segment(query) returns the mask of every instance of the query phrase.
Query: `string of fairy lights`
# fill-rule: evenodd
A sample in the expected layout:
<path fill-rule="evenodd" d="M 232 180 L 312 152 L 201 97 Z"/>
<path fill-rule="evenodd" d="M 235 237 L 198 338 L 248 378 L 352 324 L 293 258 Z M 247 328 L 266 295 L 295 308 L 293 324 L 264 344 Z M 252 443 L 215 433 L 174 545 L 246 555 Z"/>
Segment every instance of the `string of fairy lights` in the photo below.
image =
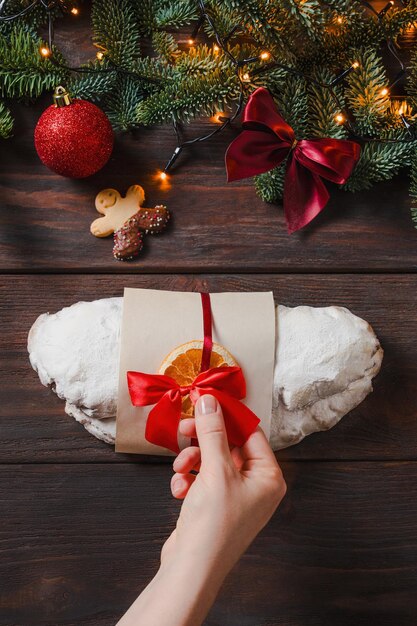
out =
<path fill-rule="evenodd" d="M 367 137 L 357 133 L 349 112 L 340 100 L 335 88 L 351 73 L 360 67 L 359 61 L 355 60 L 330 82 L 322 82 L 297 69 L 281 63 L 275 59 L 269 50 L 261 50 L 258 55 L 242 59 L 236 58 L 229 47 L 229 43 L 236 32 L 240 30 L 240 25 L 235 25 L 226 36 L 222 36 L 206 6 L 205 0 L 197 0 L 200 16 L 187 42 L 187 46 L 194 46 L 201 31 L 205 24 L 209 26 L 215 41 L 212 50 L 215 55 L 223 54 L 232 64 L 239 87 L 239 92 L 234 108 L 230 114 L 219 111 L 210 120 L 216 124 L 215 128 L 204 134 L 188 140 L 182 140 L 182 127 L 174 117 L 173 126 L 177 144 L 164 169 L 159 171 L 158 175 L 162 182 L 167 179 L 168 173 L 184 149 L 195 144 L 207 141 L 230 125 L 241 114 L 249 86 L 256 77 L 277 69 L 303 78 L 308 82 L 328 91 L 338 111 L 333 119 L 337 124 L 345 126 L 352 138 L 364 142 L 379 142 L 402 143 L 416 140 L 413 127 L 406 118 L 406 109 L 401 105 L 396 112 L 407 132 L 408 138 L 394 139 Z M 39 50 L 41 57 L 48 59 L 62 69 L 77 73 L 92 73 L 115 72 L 138 79 L 145 79 L 151 82 L 160 82 L 157 78 L 153 79 L 119 67 L 106 55 L 106 50 L 100 46 L 95 57 L 100 61 L 107 60 L 107 66 L 98 68 L 85 66 L 71 67 L 60 62 L 54 55 L 54 19 L 57 9 L 64 14 L 79 15 L 80 9 L 76 3 L 63 0 L 33 0 L 18 12 L 13 14 L 5 14 L 6 0 L 0 0 L 0 21 L 12 22 L 26 15 L 39 6 L 43 7 L 47 12 L 48 34 L 47 44 L 43 44 Z M 386 43 L 389 52 L 399 69 L 393 81 L 388 85 L 381 87 L 380 93 L 381 97 L 387 97 L 395 85 L 406 76 L 407 69 L 397 51 L 394 40 L 387 38 Z M 396 3 L 391 0 L 378 12 L 373 5 L 364 0 L 359 0 L 361 4 L 373 14 L 377 20 L 381 20 Z M 335 21 L 342 25 L 344 17 L 339 15 Z M 406 6 L 408 0 L 400 0 L 402 5 Z M 254 64 L 258 65 L 254 70 L 249 69 Z"/>

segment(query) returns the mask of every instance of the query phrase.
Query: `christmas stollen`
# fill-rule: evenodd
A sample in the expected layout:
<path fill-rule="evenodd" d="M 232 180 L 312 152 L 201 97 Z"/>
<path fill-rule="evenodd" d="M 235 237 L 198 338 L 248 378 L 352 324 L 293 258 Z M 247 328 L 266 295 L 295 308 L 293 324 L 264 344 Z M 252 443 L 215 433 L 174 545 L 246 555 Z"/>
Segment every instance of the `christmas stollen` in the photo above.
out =
<path fill-rule="evenodd" d="M 383 356 L 383 351 L 375 334 L 369 324 L 345 308 L 333 306 L 321 308 L 302 306 L 291 308 L 279 304 L 276 308 L 277 335 L 270 442 L 273 449 L 277 450 L 297 443 L 310 433 L 330 429 L 347 413 L 360 403 L 372 390 L 372 379 L 379 371 Z M 66 401 L 65 411 L 83 425 L 94 436 L 108 443 L 114 443 L 115 435 L 122 298 L 109 298 L 88 302 L 79 302 L 54 314 L 45 313 L 37 318 L 29 333 L 28 348 L 31 364 L 38 374 L 43 385 L 51 387 L 59 397 Z"/>

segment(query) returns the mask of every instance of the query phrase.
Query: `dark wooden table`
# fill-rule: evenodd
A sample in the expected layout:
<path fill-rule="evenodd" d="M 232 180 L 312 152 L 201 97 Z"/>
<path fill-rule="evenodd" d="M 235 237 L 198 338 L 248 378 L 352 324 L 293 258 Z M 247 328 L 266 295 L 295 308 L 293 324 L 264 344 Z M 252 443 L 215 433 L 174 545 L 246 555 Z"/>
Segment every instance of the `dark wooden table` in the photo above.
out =
<path fill-rule="evenodd" d="M 311 436 L 299 445 L 278 454 L 290 489 L 281 508 L 232 572 L 206 622 L 210 626 L 413 626 L 417 623 L 417 275 L 417 234 L 410 221 L 406 180 L 401 177 L 354 196 L 332 189 L 332 201 L 312 226 L 290 237 L 285 232 L 282 208 L 261 203 L 249 182 L 226 185 L 223 163 L 225 147 L 237 131 L 232 129 L 182 159 L 168 189 L 160 189 L 153 175 L 171 154 L 175 142 L 170 129 L 141 130 L 118 138 L 111 161 L 100 173 L 82 182 L 60 178 L 41 166 L 33 147 L 33 127 L 47 100 L 29 108 L 17 107 L 15 139 L 1 143 L 0 214 L 1 347 L 2 365 L 0 392 L 1 429 L 0 626 L 112 626 L 157 569 L 161 545 L 174 525 L 180 506 L 169 493 L 170 464 L 116 454 L 64 414 L 63 402 L 42 386 L 29 364 L 26 347 L 28 329 L 41 312 L 54 311 L 79 300 L 121 295 L 124 285 L 185 290 L 274 290 L 276 301 L 289 305 L 344 305 L 373 324 L 385 350 L 385 359 L 373 393 L 332 431 Z M 111 259 L 112 240 L 94 240 L 88 226 L 95 217 L 94 196 L 108 185 L 123 191 L 136 182 L 145 187 L 150 205 L 165 201 L 175 216 L 168 233 L 147 242 L 147 250 L 136 263 L 122 264 Z M 82 25 L 70 36 L 65 24 L 59 34 L 69 49 L 81 41 L 84 53 L 90 53 L 86 28 Z M 204 123 L 196 123 L 188 132 L 199 134 Z"/>

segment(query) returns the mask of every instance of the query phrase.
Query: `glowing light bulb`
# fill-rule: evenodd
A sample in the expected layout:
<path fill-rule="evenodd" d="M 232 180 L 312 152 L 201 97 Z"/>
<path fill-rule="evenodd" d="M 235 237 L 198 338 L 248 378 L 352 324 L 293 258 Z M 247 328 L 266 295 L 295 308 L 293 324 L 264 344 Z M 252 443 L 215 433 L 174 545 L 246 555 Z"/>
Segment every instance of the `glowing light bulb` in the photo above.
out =
<path fill-rule="evenodd" d="M 45 58 L 50 56 L 51 55 L 51 51 L 48 47 L 44 46 L 40 48 L 40 54 Z"/>
<path fill-rule="evenodd" d="M 220 49 L 218 45 L 214 45 L 213 48 L 214 53 L 217 54 L 219 53 Z"/>
<path fill-rule="evenodd" d="M 380 90 L 380 95 L 383 96 L 387 96 L 389 92 L 388 88 L 386 87 L 385 87 Z"/>
<path fill-rule="evenodd" d="M 263 60 L 268 60 L 270 57 L 270 53 L 268 51 L 264 51 L 260 54 L 260 58 Z"/>
<path fill-rule="evenodd" d="M 242 76 L 242 80 L 246 82 L 248 82 L 250 79 L 249 73 L 245 72 Z"/>
<path fill-rule="evenodd" d="M 159 173 L 159 177 L 161 181 L 165 181 L 167 178 L 167 173 L 163 171 Z"/>
<path fill-rule="evenodd" d="M 360 64 L 356 59 L 352 64 L 352 68 L 355 69 L 357 69 L 360 65 Z"/>
<path fill-rule="evenodd" d="M 210 119 L 211 122 L 221 124 L 227 119 L 226 113 L 222 111 L 217 111 Z"/>
<path fill-rule="evenodd" d="M 338 113 L 335 117 L 335 119 L 336 123 L 341 124 L 343 124 L 346 120 L 345 116 L 341 113 Z"/>
<path fill-rule="evenodd" d="M 190 46 L 194 45 L 194 39 L 190 38 L 189 40 L 188 38 L 188 43 Z"/>
<path fill-rule="evenodd" d="M 77 7 L 73 7 L 71 10 L 71 13 L 74 15 L 78 15 L 79 13 L 79 9 Z"/>
<path fill-rule="evenodd" d="M 342 24 L 343 22 L 343 18 L 342 16 L 338 16 L 336 20 L 338 24 Z"/>
<path fill-rule="evenodd" d="M 96 58 L 99 60 L 102 60 L 104 57 L 104 53 L 102 51 L 98 51 L 96 54 Z"/>

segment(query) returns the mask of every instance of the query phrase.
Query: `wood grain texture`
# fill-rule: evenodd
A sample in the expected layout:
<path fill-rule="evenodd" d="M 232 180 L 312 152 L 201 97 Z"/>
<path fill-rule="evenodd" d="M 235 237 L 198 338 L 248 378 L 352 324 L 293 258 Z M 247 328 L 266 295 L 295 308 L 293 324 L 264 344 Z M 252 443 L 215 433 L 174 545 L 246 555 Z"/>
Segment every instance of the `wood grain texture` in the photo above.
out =
<path fill-rule="evenodd" d="M 417 612 L 417 597 L 414 592 L 417 576 L 417 550 L 414 521 L 417 515 L 417 463 L 312 463 L 284 463 L 283 470 L 289 485 L 289 491 L 279 510 L 229 576 L 205 626 L 369 626 L 414 626 Z M 0 624 L 11 626 L 112 626 L 158 568 L 159 551 L 165 538 L 174 527 L 180 506 L 169 494 L 170 466 L 164 465 L 120 464 L 1 466 L 0 492 L 3 518 L 0 534 Z"/>
<path fill-rule="evenodd" d="M 339 305 L 346 306 L 373 326 L 385 350 L 385 356 L 381 372 L 375 381 L 375 391 L 337 426 L 329 432 L 313 435 L 300 444 L 278 454 L 283 459 L 417 459 L 417 350 L 415 339 L 417 332 L 416 296 L 417 276 L 403 276 L 262 275 L 142 276 L 67 276 L 16 276 L 1 278 L 3 310 L 3 333 L 0 338 L 4 360 L 0 393 L 0 410 L 2 414 L 0 458 L 1 462 L 64 461 L 70 462 L 93 461 L 116 462 L 126 460 L 125 456 L 115 454 L 110 446 L 98 441 L 71 418 L 64 414 L 64 403 L 40 384 L 37 374 L 31 370 L 26 349 L 27 333 L 38 315 L 47 311 L 54 312 L 79 300 L 92 300 L 100 297 L 121 296 L 124 286 L 185 290 L 273 290 L 277 302 L 292 306 L 303 304 L 315 306 Z"/>
<path fill-rule="evenodd" d="M 41 384 L 29 364 L 26 346 L 28 330 L 38 315 L 79 301 L 121 295 L 124 286 L 187 290 L 274 290 L 276 301 L 287 305 L 346 306 L 372 324 L 386 352 L 373 394 L 329 432 L 316 434 L 279 454 L 289 489 L 283 505 L 230 575 L 204 626 L 415 626 L 417 611 L 417 548 L 415 534 L 417 519 L 417 311 L 417 236 L 410 219 L 406 176 L 401 176 L 359 194 L 348 194 L 331 187 L 331 202 L 311 226 L 290 237 L 286 234 L 282 208 L 259 201 L 250 181 L 226 185 L 223 161 L 225 148 L 239 130 L 238 125 L 196 150 L 188 151 L 179 160 L 168 187 L 161 189 L 153 174 L 166 163 L 175 146 L 172 128 L 143 129 L 118 136 L 109 165 L 91 179 L 77 181 L 61 178 L 42 166 L 33 147 L 33 131 L 38 117 L 51 100 L 47 96 L 33 106 L 13 105 L 16 121 L 14 140 L 0 142 L 0 481 L 0 626 L 112 626 L 157 570 L 161 544 L 175 524 L 180 505 L 169 494 L 170 462 L 148 457 L 116 455 L 111 447 L 96 440 L 64 413 L 63 402 Z M 134 263 L 124 264 L 112 260 L 112 239 L 98 240 L 89 235 L 89 225 L 96 216 L 93 197 L 106 186 L 124 191 L 134 182 L 144 185 L 150 206 L 164 201 L 175 215 L 167 233 L 147 240 L 145 253 Z M 86 0 L 77 21 L 70 17 L 57 24 L 56 39 L 74 66 L 94 56 Z M 208 122 L 200 119 L 184 129 L 188 139 L 202 133 Z"/>

